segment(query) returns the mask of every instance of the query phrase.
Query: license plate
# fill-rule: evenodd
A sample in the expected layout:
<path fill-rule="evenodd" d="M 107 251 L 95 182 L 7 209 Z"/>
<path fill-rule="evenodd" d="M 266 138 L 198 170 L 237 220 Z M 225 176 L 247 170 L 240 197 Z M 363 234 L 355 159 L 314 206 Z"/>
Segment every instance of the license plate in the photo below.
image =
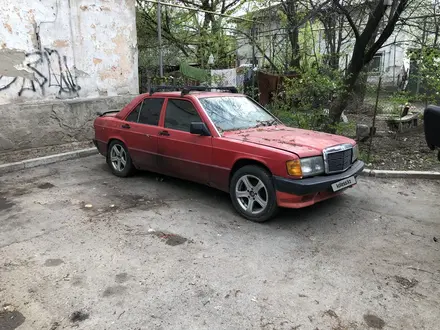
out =
<path fill-rule="evenodd" d="M 356 184 L 356 178 L 354 177 L 349 177 L 349 178 L 342 180 L 331 185 L 334 192 L 347 188 Z"/>

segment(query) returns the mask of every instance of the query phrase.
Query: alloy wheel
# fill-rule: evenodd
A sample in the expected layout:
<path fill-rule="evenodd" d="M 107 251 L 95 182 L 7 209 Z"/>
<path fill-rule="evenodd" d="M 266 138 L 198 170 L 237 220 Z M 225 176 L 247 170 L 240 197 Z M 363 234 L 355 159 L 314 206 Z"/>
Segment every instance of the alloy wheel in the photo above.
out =
<path fill-rule="evenodd" d="M 119 144 L 115 144 L 112 148 L 110 154 L 110 160 L 113 167 L 115 171 L 121 172 L 123 171 L 127 163 L 127 154 L 123 146 Z"/>
<path fill-rule="evenodd" d="M 242 176 L 237 182 L 235 189 L 235 196 L 240 206 L 246 213 L 254 215 L 258 214 L 262 212 L 267 208 L 268 204 L 268 195 L 267 188 L 261 180 L 255 176 L 247 174 Z"/>

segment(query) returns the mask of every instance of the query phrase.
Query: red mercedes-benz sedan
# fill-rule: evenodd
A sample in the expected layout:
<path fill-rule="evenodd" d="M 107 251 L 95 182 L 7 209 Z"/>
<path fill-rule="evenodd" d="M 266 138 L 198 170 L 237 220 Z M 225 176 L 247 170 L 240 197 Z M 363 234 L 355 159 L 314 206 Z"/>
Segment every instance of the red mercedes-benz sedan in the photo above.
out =
<path fill-rule="evenodd" d="M 100 114 L 94 122 L 95 136 L 94 142 L 100 153 L 106 157 L 109 167 L 115 175 L 123 177 L 130 175 L 136 169 L 146 170 L 197 182 L 211 186 L 229 193 L 234 207 L 241 215 L 250 220 L 260 222 L 266 221 L 275 215 L 279 207 L 301 208 L 332 197 L 356 184 L 356 177 L 364 169 L 364 163 L 358 159 L 358 148 L 354 140 L 341 136 L 288 127 L 281 122 L 256 102 L 244 95 L 236 93 L 194 91 L 201 88 L 189 88 L 179 92 L 152 92 L 137 96 L 120 111 Z"/>

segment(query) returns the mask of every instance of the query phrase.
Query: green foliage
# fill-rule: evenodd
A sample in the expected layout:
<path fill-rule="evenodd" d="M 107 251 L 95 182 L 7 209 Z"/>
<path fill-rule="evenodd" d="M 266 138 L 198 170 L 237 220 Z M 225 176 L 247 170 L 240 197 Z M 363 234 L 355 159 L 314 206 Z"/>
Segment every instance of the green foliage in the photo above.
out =
<path fill-rule="evenodd" d="M 166 85 L 179 86 L 186 86 L 187 84 L 187 78 L 180 76 L 182 77 L 171 77 L 167 76 L 161 77 L 157 76 L 153 76 L 152 78 L 151 76 L 151 85 L 154 86 Z"/>
<path fill-rule="evenodd" d="M 419 72 L 421 79 L 421 81 L 425 89 L 424 98 L 427 102 L 433 102 L 439 99 L 440 85 L 440 49 L 430 48 L 423 48 L 419 60 Z"/>
<path fill-rule="evenodd" d="M 335 125 L 335 130 L 336 134 L 341 135 L 352 138 L 355 138 L 356 136 L 356 122 L 351 122 L 345 123 L 341 122 Z"/>
<path fill-rule="evenodd" d="M 197 10 L 178 8 L 163 5 L 161 10 L 162 16 L 162 45 L 163 61 L 165 65 L 177 65 L 183 60 L 190 63 L 196 62 L 207 68 L 219 68 L 230 67 L 235 61 L 236 39 L 229 32 L 227 28 L 228 22 L 221 15 L 200 14 Z M 139 63 L 141 67 L 157 68 L 159 49 L 157 34 L 158 30 L 157 23 L 157 5 L 153 3 L 147 3 L 141 0 L 137 0 L 137 30 L 139 50 Z M 218 0 L 212 1 L 208 8 L 205 1 L 197 0 L 182 0 L 180 4 L 189 8 L 206 9 L 219 13 L 234 14 L 246 1 L 226 0 Z M 213 66 L 208 65 L 208 59 L 211 54 L 214 56 L 215 62 Z"/>
<path fill-rule="evenodd" d="M 295 110 L 282 110 L 276 109 L 278 110 L 273 110 L 274 114 L 282 121 L 288 126 L 306 129 L 318 130 L 322 128 L 325 123 L 325 116 L 324 112 L 316 110 L 311 111 L 307 113 L 294 111 Z"/>
<path fill-rule="evenodd" d="M 405 91 L 398 91 L 389 96 L 389 101 L 391 105 L 391 114 L 397 116 L 401 116 L 403 109 L 405 105 L 409 104 L 411 97 L 410 93 Z"/>
<path fill-rule="evenodd" d="M 139 53 L 138 57 L 139 63 L 139 67 L 146 68 L 154 68 L 158 66 L 159 51 L 159 47 L 157 31 L 155 23 L 152 19 L 157 16 L 156 7 L 154 6 L 150 6 L 142 9 L 136 8 L 136 23 Z M 165 28 L 162 34 L 163 34 L 163 50 L 162 54 L 164 63 L 170 65 L 178 64 L 180 60 L 186 57 L 182 51 L 182 47 L 168 39 L 169 34 Z M 184 42 L 186 40 L 190 38 L 187 31 L 179 31 L 179 25 L 174 25 L 169 28 L 173 31 L 172 33 L 180 34 L 180 41 Z M 166 14 L 171 16 L 176 23 L 183 19 L 183 17 L 179 17 L 179 13 Z"/>
<path fill-rule="evenodd" d="M 319 64 L 322 60 L 322 55 L 316 51 L 317 44 L 319 39 L 319 29 L 321 26 L 319 22 L 307 22 L 299 31 L 299 39 L 300 49 L 301 67 L 306 70 L 308 66 L 315 66 Z"/>
<path fill-rule="evenodd" d="M 398 91 L 391 95 L 389 99 L 394 104 L 402 105 L 408 103 L 411 97 L 409 93 L 405 91 Z"/>
<path fill-rule="evenodd" d="M 270 108 L 272 112 L 288 125 L 306 129 L 323 129 L 327 123 L 328 113 L 326 110 L 335 94 L 341 89 L 341 77 L 338 72 L 320 70 L 315 66 L 311 66 L 300 72 L 299 77 L 285 80 L 283 84 L 284 89 L 275 99 Z"/>

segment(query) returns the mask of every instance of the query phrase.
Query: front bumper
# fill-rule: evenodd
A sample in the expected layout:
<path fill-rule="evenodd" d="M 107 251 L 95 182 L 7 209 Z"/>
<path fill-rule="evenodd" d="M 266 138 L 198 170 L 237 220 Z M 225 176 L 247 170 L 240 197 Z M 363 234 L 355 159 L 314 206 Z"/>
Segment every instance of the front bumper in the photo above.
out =
<path fill-rule="evenodd" d="M 349 169 L 344 172 L 336 174 L 324 176 L 319 176 L 310 178 L 300 179 L 289 179 L 275 176 L 274 179 L 275 187 L 278 192 L 286 193 L 301 196 L 312 194 L 320 192 L 330 192 L 332 184 L 350 177 L 356 176 L 363 171 L 364 167 L 364 163 L 358 159 Z"/>

